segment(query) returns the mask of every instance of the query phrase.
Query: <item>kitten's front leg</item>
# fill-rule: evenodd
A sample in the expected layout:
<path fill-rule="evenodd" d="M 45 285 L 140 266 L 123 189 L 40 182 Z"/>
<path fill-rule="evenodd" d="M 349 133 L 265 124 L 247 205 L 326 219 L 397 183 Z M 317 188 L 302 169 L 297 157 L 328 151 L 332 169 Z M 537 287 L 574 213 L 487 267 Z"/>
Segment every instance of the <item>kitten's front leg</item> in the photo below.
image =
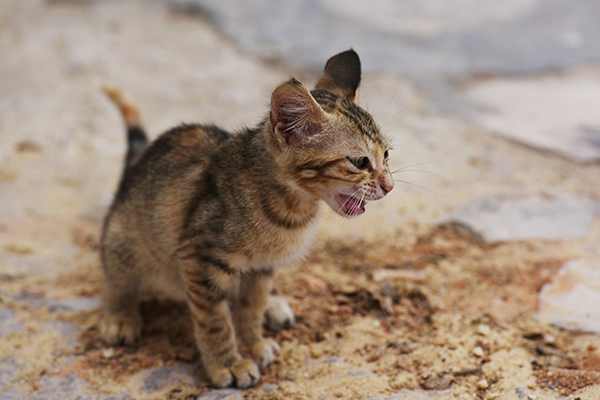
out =
<path fill-rule="evenodd" d="M 225 387 L 234 385 L 240 388 L 244 388 L 255 385 L 261 377 L 258 368 L 253 361 L 242 358 L 238 352 L 234 328 L 226 297 L 227 291 L 234 276 L 225 263 L 220 260 L 205 257 L 199 260 L 195 257 L 188 257 L 180 260 L 183 276 L 185 281 L 189 306 L 191 311 L 197 345 L 201 354 L 203 365 L 213 384 L 218 387 Z"/>
<path fill-rule="evenodd" d="M 289 329 L 295 325 L 295 317 L 293 311 L 285 298 L 281 296 L 270 295 L 267 300 L 267 304 L 263 318 L 263 324 L 269 331 L 276 332 L 283 329 Z"/>
<path fill-rule="evenodd" d="M 264 313 L 268 302 L 268 298 L 272 287 L 273 273 L 271 269 L 267 270 L 243 275 L 240 278 L 240 286 L 238 298 L 233 310 L 236 318 L 236 326 L 239 338 L 243 344 L 247 347 L 253 358 L 260 368 L 264 368 L 274 360 L 276 354 L 280 352 L 280 347 L 275 340 L 262 338 L 262 325 Z"/>

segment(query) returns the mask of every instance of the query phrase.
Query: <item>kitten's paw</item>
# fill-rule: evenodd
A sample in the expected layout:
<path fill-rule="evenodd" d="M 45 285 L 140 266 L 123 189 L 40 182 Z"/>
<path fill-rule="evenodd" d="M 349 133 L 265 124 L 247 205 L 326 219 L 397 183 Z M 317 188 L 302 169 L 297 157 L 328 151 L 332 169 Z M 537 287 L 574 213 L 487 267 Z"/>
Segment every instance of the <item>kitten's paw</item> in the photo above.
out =
<path fill-rule="evenodd" d="M 208 373 L 214 386 L 221 388 L 232 386 L 242 389 L 256 385 L 261 377 L 257 365 L 252 361 L 247 359 L 243 359 L 236 362 L 229 368 L 216 368 Z"/>
<path fill-rule="evenodd" d="M 245 388 L 256 385 L 260 379 L 260 375 L 259 370 L 257 366 L 253 361 L 246 359 L 242 359 L 234 364 L 230 369 L 231 372 L 235 378 L 236 388 Z"/>
<path fill-rule="evenodd" d="M 108 315 L 103 318 L 100 323 L 100 332 L 102 337 L 105 342 L 112 345 L 125 344 L 129 345 L 135 343 L 141 335 L 142 329 L 142 320 L 140 316 Z"/>
<path fill-rule="evenodd" d="M 263 325 L 268 329 L 272 331 L 278 331 L 282 329 L 290 329 L 295 323 L 295 318 L 292 310 L 285 298 L 278 296 L 269 296 L 263 319 Z"/>
<path fill-rule="evenodd" d="M 264 339 L 252 346 L 251 351 L 252 356 L 258 366 L 261 370 L 268 366 L 275 358 L 275 355 L 279 353 L 281 349 L 277 342 L 272 339 Z"/>

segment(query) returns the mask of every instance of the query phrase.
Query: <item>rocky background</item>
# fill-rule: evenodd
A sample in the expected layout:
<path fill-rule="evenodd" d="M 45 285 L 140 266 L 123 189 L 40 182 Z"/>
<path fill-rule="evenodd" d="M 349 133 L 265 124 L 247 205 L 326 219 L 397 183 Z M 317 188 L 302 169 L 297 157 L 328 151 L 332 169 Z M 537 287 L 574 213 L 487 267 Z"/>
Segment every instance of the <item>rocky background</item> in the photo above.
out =
<path fill-rule="evenodd" d="M 90 0 L 0 0 L 0 400 L 217 399 L 600 399 L 600 121 L 600 3 L 581 0 L 372 0 L 251 1 L 217 0 L 128 1 Z M 288 297 L 299 321 L 294 328 L 275 334 L 283 353 L 266 371 L 258 387 L 245 391 L 211 389 L 198 363 L 184 306 L 164 300 L 146 302 L 144 336 L 136 346 L 111 348 L 102 343 L 97 330 L 103 282 L 98 256 L 99 229 L 118 180 L 125 149 L 122 120 L 98 87 L 106 81 L 123 89 L 137 102 L 151 137 L 180 122 L 212 122 L 230 129 L 257 123 L 266 111 L 271 90 L 290 76 L 313 85 L 327 57 L 352 46 L 362 57 L 364 76 L 359 100 L 393 140 L 392 167 L 398 180 L 396 189 L 357 220 L 344 220 L 325 210 L 317 247 L 306 262 L 279 272 L 277 292 Z"/>

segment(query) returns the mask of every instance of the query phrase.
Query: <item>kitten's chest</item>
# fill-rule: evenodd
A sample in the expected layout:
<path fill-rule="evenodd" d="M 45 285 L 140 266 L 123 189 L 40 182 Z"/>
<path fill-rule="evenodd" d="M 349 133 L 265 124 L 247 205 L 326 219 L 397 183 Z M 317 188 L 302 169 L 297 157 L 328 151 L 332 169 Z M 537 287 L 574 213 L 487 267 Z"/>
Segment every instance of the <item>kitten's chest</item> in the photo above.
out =
<path fill-rule="evenodd" d="M 292 230 L 283 230 L 272 232 L 254 237 L 239 251 L 226 257 L 230 265 L 234 268 L 240 271 L 244 271 L 268 267 L 277 267 L 289 265 L 302 260 L 308 253 L 315 237 L 317 222 L 313 221 L 302 229 Z"/>

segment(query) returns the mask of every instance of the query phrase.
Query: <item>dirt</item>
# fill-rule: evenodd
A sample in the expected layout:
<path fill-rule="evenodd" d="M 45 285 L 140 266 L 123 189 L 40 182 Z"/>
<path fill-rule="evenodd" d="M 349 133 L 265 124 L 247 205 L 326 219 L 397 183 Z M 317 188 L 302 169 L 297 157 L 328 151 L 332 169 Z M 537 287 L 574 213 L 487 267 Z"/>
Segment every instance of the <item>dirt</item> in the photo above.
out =
<path fill-rule="evenodd" d="M 297 318 L 295 327 L 273 334 L 282 346 L 282 354 L 264 372 L 258 387 L 246 391 L 243 398 L 284 398 L 313 399 L 325 394 L 325 398 L 358 398 L 389 395 L 403 389 L 446 390 L 457 396 L 464 394 L 476 398 L 510 398 L 515 385 L 540 398 L 553 398 L 553 393 L 568 396 L 597 383 L 600 378 L 600 354 L 597 335 L 569 332 L 538 323 L 531 317 L 536 309 L 536 293 L 561 264 L 557 254 L 569 252 L 556 243 L 519 243 L 485 246 L 447 229 L 434 229 L 427 234 L 407 240 L 404 235 L 375 243 L 361 240 L 355 242 L 337 241 L 319 247 L 306 263 L 280 271 L 277 277 L 277 293 L 288 297 Z M 22 372 L 21 386 L 36 387 L 44 376 L 65 376 L 72 372 L 87 382 L 91 391 L 116 393 L 130 387 L 141 371 L 180 363 L 199 363 L 185 306 L 165 300 L 144 301 L 142 308 L 145 324 L 142 339 L 134 346 L 111 348 L 102 343 L 97 328 L 99 309 L 82 312 L 56 313 L 44 308 L 33 309 L 3 297 L 2 305 L 12 307 L 26 324 L 26 333 L 9 335 L 2 343 L 2 351 L 38 359 Z M 99 223 L 89 234 L 75 229 L 72 239 L 90 262 L 53 280 L 23 277 L 3 280 L 3 292 L 38 297 L 100 297 L 102 284 L 98 254 Z M 79 327 L 74 347 L 43 357 L 38 355 L 59 347 L 60 338 L 42 331 L 41 323 L 55 319 L 75 324 Z M 148 399 L 191 399 L 210 389 L 208 382 L 200 370 L 197 376 L 200 385 L 170 385 L 156 393 L 143 395 Z M 374 273 L 383 270 L 424 271 L 423 281 L 373 280 Z M 277 390 L 264 394 L 263 387 L 268 384 L 277 385 Z"/>
<path fill-rule="evenodd" d="M 435 219 L 449 209 L 483 195 L 511 189 L 552 190 L 600 199 L 600 165 L 580 165 L 488 136 L 454 116 L 426 111 L 425 95 L 395 74 L 365 76 L 361 98 L 397 143 L 392 162 L 397 167 L 421 164 L 406 182 L 418 185 L 399 185 L 389 198 L 368 207 L 366 215 L 351 223 L 327 213 L 314 250 L 305 262 L 277 271 L 276 293 L 288 298 L 298 321 L 292 329 L 270 334 L 281 344 L 282 353 L 263 373 L 259 386 L 242 392 L 245 399 L 383 398 L 404 390 L 421 391 L 444 398 L 473 399 L 600 399 L 600 342 L 598 334 L 562 330 L 536 321 L 538 292 L 566 260 L 593 255 L 600 242 L 600 221 L 595 220 L 588 238 L 560 242 L 526 241 L 484 245 L 468 235 L 435 226 Z M 192 399 L 212 389 L 198 364 L 186 307 L 165 299 L 144 301 L 142 308 L 145 324 L 142 339 L 133 346 L 109 348 L 100 340 L 97 326 L 104 282 L 98 257 L 100 228 L 119 176 L 123 154 L 123 126 L 97 85 L 106 80 L 131 92 L 152 135 L 181 121 L 210 121 L 229 128 L 259 120 L 271 89 L 290 75 L 314 83 L 316 74 L 256 60 L 237 50 L 200 18 L 173 12 L 156 3 L 0 1 L 0 88 L 0 260 L 0 307 L 15 313 L 0 341 L 0 385 L 12 395 L 25 396 L 44 390 L 46 379 L 74 376 L 85 382 L 79 393 L 94 395 L 125 395 L 138 399 Z M 190 380 L 174 380 L 151 392 L 143 388 L 149 370 L 182 364 L 189 366 Z M 92 299 L 91 306 L 77 299 Z"/>

